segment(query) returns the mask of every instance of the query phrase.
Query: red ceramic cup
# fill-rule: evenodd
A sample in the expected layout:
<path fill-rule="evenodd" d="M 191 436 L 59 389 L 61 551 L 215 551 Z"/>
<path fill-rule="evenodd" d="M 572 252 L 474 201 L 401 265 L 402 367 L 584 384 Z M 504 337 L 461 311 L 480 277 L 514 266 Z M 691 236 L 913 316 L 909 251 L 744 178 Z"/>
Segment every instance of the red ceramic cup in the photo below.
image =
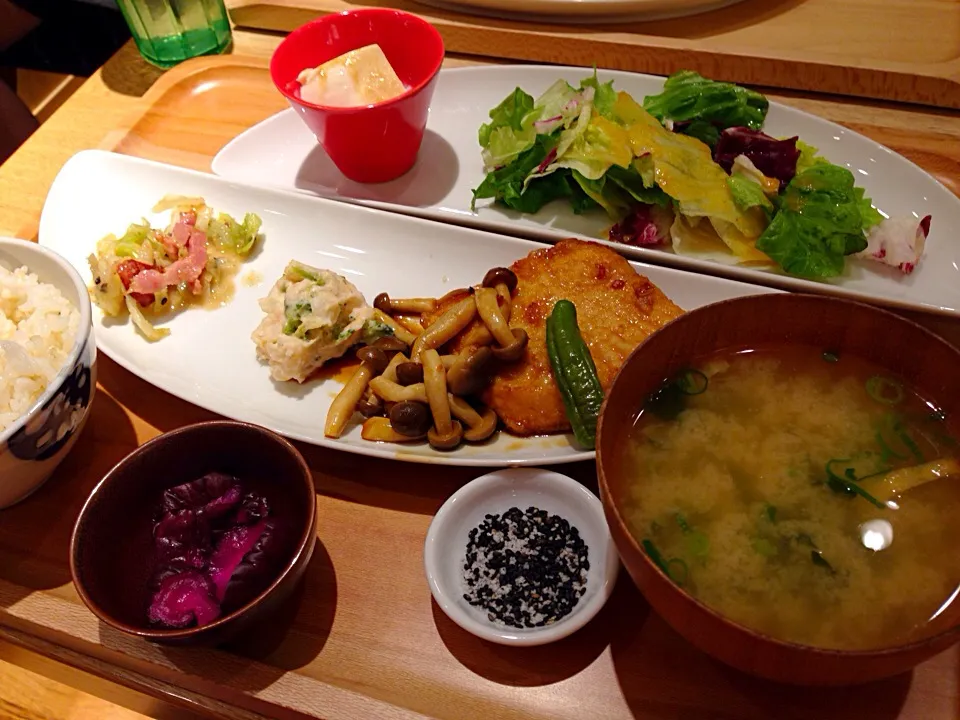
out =
<path fill-rule="evenodd" d="M 420 147 L 437 78 L 444 56 L 443 41 L 434 27 L 415 15 L 391 9 L 373 8 L 347 11 L 318 18 L 291 32 L 272 55 L 270 70 L 273 82 L 312 131 L 333 162 L 346 177 L 362 183 L 385 182 L 401 176 L 413 166 Z M 395 99 L 371 105 L 347 108 L 320 106 L 300 99 L 297 77 L 304 69 L 312 68 L 352 50 L 374 43 L 379 45 L 400 79 L 409 89 Z"/>

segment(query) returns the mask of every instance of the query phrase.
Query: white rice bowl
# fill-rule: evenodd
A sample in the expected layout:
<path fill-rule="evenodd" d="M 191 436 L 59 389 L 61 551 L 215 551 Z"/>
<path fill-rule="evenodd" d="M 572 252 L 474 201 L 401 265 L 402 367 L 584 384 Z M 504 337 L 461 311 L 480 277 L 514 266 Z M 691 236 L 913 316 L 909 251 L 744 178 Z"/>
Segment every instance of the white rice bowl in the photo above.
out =
<path fill-rule="evenodd" d="M 70 358 L 80 326 L 80 311 L 55 286 L 42 282 L 24 266 L 11 271 L 0 266 L 0 433 L 25 414 L 41 396 Z"/>

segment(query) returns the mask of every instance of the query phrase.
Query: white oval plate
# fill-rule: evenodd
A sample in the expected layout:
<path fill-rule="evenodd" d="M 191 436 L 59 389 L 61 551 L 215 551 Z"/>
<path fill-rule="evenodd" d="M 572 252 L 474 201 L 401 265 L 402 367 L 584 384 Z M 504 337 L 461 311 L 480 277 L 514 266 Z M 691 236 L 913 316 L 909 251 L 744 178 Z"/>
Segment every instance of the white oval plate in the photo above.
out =
<path fill-rule="evenodd" d="M 613 21 L 624 22 L 650 21 L 670 19 L 705 13 L 741 2 L 743 0 L 420 0 L 426 4 L 445 9 L 492 17 L 546 22 L 588 24 L 608 23 Z"/>
<path fill-rule="evenodd" d="M 519 438 L 501 432 L 488 444 L 462 447 L 451 453 L 436 452 L 427 445 L 380 444 L 361 440 L 359 426 L 352 427 L 340 440 L 323 437 L 323 423 L 330 404 L 342 385 L 331 378 L 304 384 L 271 382 L 266 366 L 258 362 L 250 335 L 263 316 L 258 304 L 292 258 L 343 274 L 370 300 L 383 290 L 396 296 L 440 295 L 452 289 L 477 283 L 489 268 L 511 264 L 541 244 L 290 193 L 235 184 L 207 174 L 92 149 L 79 153 L 64 165 L 51 188 L 41 216 L 39 242 L 64 256 L 89 284 L 91 278 L 87 258 L 103 235 L 124 232 L 128 224 L 144 217 L 162 227 L 169 221 L 169 213 L 151 214 L 151 207 L 167 193 L 204 197 L 213 208 L 239 216 L 248 211 L 262 216 L 264 240 L 260 250 L 241 268 L 233 300 L 217 310 L 190 309 L 166 321 L 172 333 L 155 344 L 145 341 L 128 322 L 107 321 L 95 306 L 93 318 L 98 347 L 119 364 L 150 383 L 189 402 L 231 418 L 259 424 L 294 439 L 359 454 L 417 462 L 486 467 L 549 464 L 591 459 L 595 456 L 576 447 L 571 435 Z M 750 285 L 663 268 L 636 266 L 683 308 L 688 309 L 733 297 L 772 291 Z M 253 287 L 242 280 L 251 272 L 261 280 Z"/>
<path fill-rule="evenodd" d="M 476 213 L 470 211 L 471 191 L 484 179 L 477 132 L 492 108 L 517 86 L 536 97 L 560 77 L 574 83 L 593 72 L 582 68 L 534 66 L 495 66 L 444 70 L 440 74 L 418 163 L 406 176 L 382 185 L 362 185 L 349 181 L 337 171 L 301 120 L 289 109 L 249 129 L 225 146 L 213 160 L 212 171 L 231 180 L 291 189 L 458 224 L 549 241 L 574 235 L 594 239 L 604 238 L 610 222 L 601 210 L 577 216 L 563 202 L 554 202 L 532 216 L 480 202 Z M 825 293 L 881 304 L 945 314 L 960 314 L 960 244 L 953 242 L 954 228 L 960 227 L 960 200 L 926 172 L 892 151 L 842 126 L 773 102 L 764 129 L 773 136 L 799 136 L 833 162 L 850 168 L 879 209 L 888 215 L 933 215 L 925 256 L 910 277 L 872 261 L 849 259 L 845 276 L 829 283 L 798 279 L 770 271 L 675 255 L 671 251 L 610 244 L 627 257 L 799 291 Z M 614 88 L 626 91 L 639 100 L 662 89 L 663 77 L 600 70 L 601 81 L 614 80 Z"/>

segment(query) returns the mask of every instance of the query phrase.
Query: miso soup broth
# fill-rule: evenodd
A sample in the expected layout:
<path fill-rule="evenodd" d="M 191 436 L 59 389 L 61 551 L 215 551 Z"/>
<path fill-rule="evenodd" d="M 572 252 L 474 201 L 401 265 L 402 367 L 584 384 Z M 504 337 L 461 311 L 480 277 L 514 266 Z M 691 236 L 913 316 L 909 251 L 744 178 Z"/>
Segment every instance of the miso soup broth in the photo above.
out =
<path fill-rule="evenodd" d="M 835 649 L 870 649 L 922 637 L 931 620 L 947 607 L 960 583 L 960 473 L 956 432 L 935 405 L 877 366 L 855 357 L 838 356 L 808 347 L 786 346 L 717 355 L 680 374 L 651 399 L 639 413 L 625 448 L 625 466 L 630 474 L 621 504 L 629 528 L 649 556 L 679 585 L 708 606 L 740 624 L 785 641 Z"/>

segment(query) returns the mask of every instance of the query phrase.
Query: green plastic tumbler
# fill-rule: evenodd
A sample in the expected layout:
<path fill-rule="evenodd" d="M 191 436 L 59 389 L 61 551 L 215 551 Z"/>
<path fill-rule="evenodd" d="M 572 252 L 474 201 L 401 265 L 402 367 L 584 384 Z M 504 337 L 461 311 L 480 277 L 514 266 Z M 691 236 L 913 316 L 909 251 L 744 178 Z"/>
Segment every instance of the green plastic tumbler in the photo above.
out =
<path fill-rule="evenodd" d="M 118 4 L 127 22 L 139 51 L 147 61 L 162 68 L 168 68 L 192 57 L 223 52 L 230 44 L 232 36 L 229 22 L 223 0 L 118 0 Z"/>

